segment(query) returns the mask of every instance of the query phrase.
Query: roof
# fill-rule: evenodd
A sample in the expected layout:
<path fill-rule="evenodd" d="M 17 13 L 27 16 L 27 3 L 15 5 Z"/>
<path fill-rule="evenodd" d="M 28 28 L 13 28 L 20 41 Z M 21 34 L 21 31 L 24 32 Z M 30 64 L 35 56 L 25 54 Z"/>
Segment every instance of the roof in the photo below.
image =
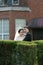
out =
<path fill-rule="evenodd" d="M 29 24 L 29 27 L 34 28 L 43 28 L 43 19 L 42 18 L 40 19 L 32 19 Z"/>

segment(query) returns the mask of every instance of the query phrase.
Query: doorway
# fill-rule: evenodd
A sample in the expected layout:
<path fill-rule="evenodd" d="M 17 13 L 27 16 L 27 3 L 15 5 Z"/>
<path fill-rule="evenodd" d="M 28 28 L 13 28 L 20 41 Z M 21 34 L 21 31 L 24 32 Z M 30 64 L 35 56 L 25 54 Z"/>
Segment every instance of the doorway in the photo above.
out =
<path fill-rule="evenodd" d="M 33 33 L 32 31 L 33 35 L 33 40 L 43 40 L 43 28 L 40 28 L 36 29 L 32 29 Z"/>

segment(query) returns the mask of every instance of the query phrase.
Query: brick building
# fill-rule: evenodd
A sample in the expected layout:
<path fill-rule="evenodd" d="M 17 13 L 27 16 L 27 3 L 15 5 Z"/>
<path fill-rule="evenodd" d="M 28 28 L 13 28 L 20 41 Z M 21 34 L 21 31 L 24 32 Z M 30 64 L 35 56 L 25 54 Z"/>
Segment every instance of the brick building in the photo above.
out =
<path fill-rule="evenodd" d="M 14 38 L 14 37 L 16 30 L 20 28 L 21 27 L 23 27 L 27 25 L 29 26 L 31 34 L 32 34 L 32 39 L 34 40 L 39 39 L 43 39 L 43 0 L 0 0 L 0 39 L 4 40 L 2 39 L 6 40 L 4 39 L 9 39 L 13 40 Z"/>

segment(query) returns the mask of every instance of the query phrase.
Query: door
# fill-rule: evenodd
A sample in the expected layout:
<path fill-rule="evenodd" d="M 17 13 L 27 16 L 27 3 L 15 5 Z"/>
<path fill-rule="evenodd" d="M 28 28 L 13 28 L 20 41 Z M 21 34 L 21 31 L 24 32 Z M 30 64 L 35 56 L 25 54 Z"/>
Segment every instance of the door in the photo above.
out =
<path fill-rule="evenodd" d="M 43 28 L 38 28 L 40 29 L 33 29 L 33 40 L 43 40 Z"/>

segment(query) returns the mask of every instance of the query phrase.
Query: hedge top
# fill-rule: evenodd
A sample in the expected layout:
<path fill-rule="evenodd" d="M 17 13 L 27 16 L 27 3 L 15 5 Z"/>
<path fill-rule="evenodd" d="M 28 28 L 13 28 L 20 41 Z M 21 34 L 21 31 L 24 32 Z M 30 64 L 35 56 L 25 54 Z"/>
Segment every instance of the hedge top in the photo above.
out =
<path fill-rule="evenodd" d="M 43 43 L 43 40 L 38 40 L 29 42 L 27 41 L 20 41 L 8 40 L 0 40 L 0 44 L 3 44 L 1 43 L 6 44 L 15 44 L 20 45 L 24 45 L 28 46 L 29 44 L 29 46 L 34 45 L 38 45 L 35 43 L 41 42 L 39 43 Z"/>

